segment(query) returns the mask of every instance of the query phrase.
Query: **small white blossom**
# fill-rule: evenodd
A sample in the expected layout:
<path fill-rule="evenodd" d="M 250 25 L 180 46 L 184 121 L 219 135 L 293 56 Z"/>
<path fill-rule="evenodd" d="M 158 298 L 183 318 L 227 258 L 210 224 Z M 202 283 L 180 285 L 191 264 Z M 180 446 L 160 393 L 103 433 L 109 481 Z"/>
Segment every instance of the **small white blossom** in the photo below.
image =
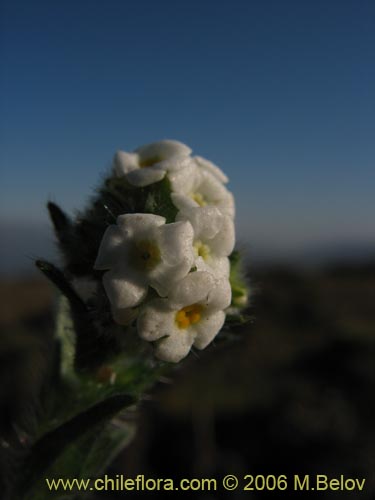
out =
<path fill-rule="evenodd" d="M 137 327 L 139 335 L 145 340 L 153 342 L 157 341 L 155 345 L 155 354 L 159 359 L 170 362 L 178 362 L 188 354 L 192 346 L 202 350 L 210 343 L 219 332 L 225 321 L 225 310 L 231 302 L 231 288 L 227 279 L 217 279 L 210 273 L 202 271 L 197 271 L 189 274 L 170 292 L 168 298 L 162 299 L 153 299 L 142 307 L 137 320 Z"/>
<path fill-rule="evenodd" d="M 130 153 L 122 151 L 118 151 L 115 155 L 113 164 L 117 177 L 125 176 L 128 182 L 134 186 L 141 187 L 149 185 L 159 181 L 164 178 L 166 172 L 178 170 L 191 161 L 190 155 L 192 150 L 187 146 L 180 142 L 171 140 L 164 140 L 143 146 Z"/>
<path fill-rule="evenodd" d="M 235 242 L 235 233 L 233 220 L 228 216 L 223 214 L 214 206 L 206 206 L 202 207 L 192 207 L 184 209 L 178 213 L 176 220 L 187 220 L 191 223 L 194 230 L 194 240 L 193 245 L 196 259 L 201 258 L 212 272 L 216 275 L 229 277 L 230 266 L 228 257 L 233 250 Z"/>
<path fill-rule="evenodd" d="M 121 310 L 139 305 L 146 296 L 149 285 L 156 290 L 160 296 L 165 296 L 171 287 L 188 274 L 194 261 L 193 244 L 193 230 L 191 224 L 187 221 L 183 221 L 167 224 L 164 217 L 151 214 L 128 214 L 117 217 L 117 225 L 112 225 L 107 228 L 102 240 L 94 267 L 98 270 L 110 270 L 103 275 L 103 284 L 113 309 L 116 311 L 115 320 L 122 317 Z"/>
<path fill-rule="evenodd" d="M 191 162 L 182 169 L 178 171 L 169 173 L 169 178 L 171 182 L 172 192 L 171 196 L 174 204 L 178 209 L 182 211 L 188 208 L 203 206 L 216 206 L 222 214 L 234 217 L 235 209 L 233 196 L 219 180 L 210 172 L 206 169 L 201 169 L 196 162 Z"/>

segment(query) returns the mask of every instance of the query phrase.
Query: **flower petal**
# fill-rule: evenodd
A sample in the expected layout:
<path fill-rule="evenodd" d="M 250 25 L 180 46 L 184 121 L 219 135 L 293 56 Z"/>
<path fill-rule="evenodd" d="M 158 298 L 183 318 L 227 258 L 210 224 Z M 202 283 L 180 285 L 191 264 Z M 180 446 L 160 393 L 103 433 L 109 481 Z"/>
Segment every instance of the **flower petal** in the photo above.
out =
<path fill-rule="evenodd" d="M 162 264 L 157 267 L 150 277 L 150 286 L 156 290 L 158 294 L 162 297 L 166 297 L 173 287 L 178 286 L 181 279 L 183 279 L 191 269 L 191 265 L 185 265 L 187 264 L 182 262 L 178 265 L 174 266 L 169 266 L 165 264 Z"/>
<path fill-rule="evenodd" d="M 116 152 L 113 161 L 113 166 L 115 173 L 119 176 L 123 176 L 134 170 L 139 168 L 138 155 L 133 153 L 128 153 L 120 150 Z"/>
<path fill-rule="evenodd" d="M 220 224 L 221 225 L 220 229 L 214 237 L 210 241 L 210 247 L 214 253 L 218 256 L 226 257 L 232 253 L 235 243 L 235 232 L 234 223 L 231 217 L 227 215 L 221 215 Z"/>
<path fill-rule="evenodd" d="M 149 341 L 153 341 L 171 334 L 173 331 L 177 330 L 177 326 L 174 320 L 175 318 L 175 312 L 170 308 L 168 300 L 164 299 L 153 299 L 140 310 L 137 322 L 137 328 L 139 336 L 145 340 Z"/>
<path fill-rule="evenodd" d="M 103 277 L 103 284 L 109 300 L 114 307 L 118 309 L 130 308 L 139 305 L 142 300 L 146 297 L 148 289 L 147 285 L 140 280 L 129 279 L 125 276 L 113 271 L 107 271 Z"/>
<path fill-rule="evenodd" d="M 223 216 L 217 208 L 212 206 L 199 207 L 195 207 L 185 208 L 184 210 L 180 210 L 175 220 L 188 220 L 193 227 L 195 240 L 203 240 L 205 241 L 210 240 L 216 236 L 221 229 Z"/>
<path fill-rule="evenodd" d="M 165 170 L 158 168 L 154 168 L 157 166 L 152 166 L 150 167 L 140 168 L 133 170 L 128 173 L 126 177 L 129 183 L 135 186 L 139 187 L 143 187 L 158 182 L 164 178 L 166 174 Z"/>
<path fill-rule="evenodd" d="M 195 325 L 195 329 L 197 333 L 197 335 L 194 341 L 194 346 L 200 349 L 206 348 L 208 344 L 212 341 L 219 332 L 223 325 L 225 320 L 225 313 L 222 311 L 218 311 L 213 314 L 208 315 L 202 318 L 200 322 Z"/>
<path fill-rule="evenodd" d="M 168 159 L 165 160 L 157 164 L 158 168 L 162 168 L 162 169 L 167 171 L 172 175 L 177 172 L 179 172 L 189 168 L 189 167 L 192 163 L 192 159 L 190 157 L 182 156 L 175 156 L 175 157 Z"/>
<path fill-rule="evenodd" d="M 224 198 L 221 199 L 216 205 L 219 209 L 224 215 L 227 215 L 233 219 L 235 215 L 235 204 L 233 195 L 229 192 L 227 192 Z"/>
<path fill-rule="evenodd" d="M 216 281 L 216 286 L 212 287 L 209 293 L 208 300 L 208 305 L 207 310 L 211 311 L 224 310 L 230 305 L 232 293 L 230 284 L 228 278 L 221 278 Z"/>
<path fill-rule="evenodd" d="M 123 242 L 123 235 L 120 228 L 115 225 L 110 225 L 106 230 L 104 234 L 99 248 L 97 257 L 94 265 L 94 269 L 99 270 L 103 270 L 110 269 L 116 261 L 120 252 L 120 248 Z"/>
<path fill-rule="evenodd" d="M 137 234 L 137 239 L 142 238 L 155 228 L 156 228 L 165 224 L 166 220 L 164 217 L 158 215 L 150 214 L 137 213 L 135 214 L 126 214 L 118 216 L 116 221 L 122 232 L 126 234 L 127 237 L 132 237 Z"/>
<path fill-rule="evenodd" d="M 191 197 L 184 194 L 180 194 L 171 192 L 171 198 L 174 205 L 181 211 L 192 208 L 199 207 L 198 203 L 191 198 Z"/>
<path fill-rule="evenodd" d="M 187 356 L 189 352 L 194 341 L 195 335 L 196 335 L 192 328 L 185 330 L 181 330 L 173 332 L 170 336 L 164 338 L 157 342 L 155 350 L 155 355 L 160 359 L 164 361 L 175 363 L 179 362 L 182 359 Z"/>
<path fill-rule="evenodd" d="M 206 304 L 208 299 L 209 293 L 211 289 L 215 284 L 215 279 L 212 274 L 202 271 L 197 271 L 189 274 L 182 280 L 178 284 L 170 293 L 169 296 L 172 308 L 179 309 L 182 307 L 196 303 L 202 303 Z"/>
<path fill-rule="evenodd" d="M 202 179 L 199 190 L 209 201 L 213 203 L 217 203 L 221 200 L 225 198 L 229 192 L 225 186 L 216 179 L 213 175 L 208 172 L 202 172 Z"/>
<path fill-rule="evenodd" d="M 197 166 L 194 162 L 190 161 L 183 168 L 175 172 L 170 172 L 168 176 L 171 183 L 172 193 L 187 194 L 194 190 L 195 186 L 199 184 L 200 180 L 200 174 L 199 170 Z"/>
<path fill-rule="evenodd" d="M 159 228 L 158 233 L 158 241 L 162 254 L 163 260 L 170 265 L 174 265 L 179 264 L 182 260 L 189 261 L 185 264 L 190 268 L 194 257 L 192 248 L 194 232 L 191 224 L 187 221 L 180 221 L 170 224 L 166 224 Z"/>
<path fill-rule="evenodd" d="M 187 156 L 191 154 L 192 150 L 186 145 L 178 141 L 172 140 L 161 140 L 163 141 L 154 142 L 137 148 L 134 152 L 139 154 L 142 159 L 152 158 L 156 157 L 160 157 L 164 160 L 172 157 L 173 156 Z"/>
<path fill-rule="evenodd" d="M 217 180 L 214 176 L 207 171 L 203 171 L 201 174 L 201 179 L 197 192 L 201 194 L 206 202 L 210 205 L 214 205 L 218 207 L 221 212 L 232 217 L 234 216 L 234 201 L 233 196 L 222 183 Z"/>
<path fill-rule="evenodd" d="M 191 225 L 187 220 L 175 223 L 167 224 L 159 228 L 155 240 L 161 252 L 162 263 L 150 272 L 150 285 L 162 296 L 166 296 L 171 288 L 188 274 L 194 262 L 193 241 L 193 229 Z"/>
<path fill-rule="evenodd" d="M 230 263 L 228 257 L 222 257 L 210 256 L 205 260 L 203 260 L 202 257 L 198 257 L 195 261 L 195 265 L 199 271 L 206 271 L 212 273 L 217 279 L 224 278 L 229 278 L 230 272 Z"/>
<path fill-rule="evenodd" d="M 221 182 L 226 184 L 229 180 L 222 170 L 213 163 L 206 159 L 199 156 L 194 157 L 195 162 L 196 161 L 198 165 L 212 174 Z"/>

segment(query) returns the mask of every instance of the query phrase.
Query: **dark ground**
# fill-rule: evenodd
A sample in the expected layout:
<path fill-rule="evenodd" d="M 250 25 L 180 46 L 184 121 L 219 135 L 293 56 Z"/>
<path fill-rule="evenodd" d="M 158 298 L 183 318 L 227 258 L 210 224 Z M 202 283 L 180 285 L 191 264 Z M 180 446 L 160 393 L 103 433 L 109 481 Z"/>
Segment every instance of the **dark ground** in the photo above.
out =
<path fill-rule="evenodd" d="M 241 491 L 227 492 L 220 487 L 216 493 L 183 493 L 186 498 L 222 499 L 250 498 L 255 499 L 300 497 L 305 495 L 309 498 L 375 499 L 375 264 L 370 264 L 333 266 L 317 272 L 305 272 L 282 268 L 255 270 L 250 273 L 255 291 L 249 313 L 252 320 L 246 325 L 235 329 L 237 340 L 230 343 L 218 342 L 206 352 L 195 355 L 173 375 L 173 384 L 160 384 L 138 410 L 139 423 L 137 435 L 131 445 L 118 456 L 109 473 L 134 477 L 138 474 L 156 478 L 222 477 L 228 474 L 235 474 L 243 487 L 247 483 L 242 478 L 247 474 L 286 475 L 291 485 L 294 474 L 324 474 L 332 478 L 366 478 L 364 492 L 321 492 L 296 493 L 290 488 L 284 492 Z M 53 294 L 48 284 L 38 280 L 27 282 L 0 282 L 0 333 L 8 338 L 15 331 L 23 335 L 31 331 L 43 332 L 51 329 L 53 314 Z M 141 498 L 141 493 L 122 492 L 97 498 Z M 145 495 L 150 498 L 172 498 L 174 493 L 150 492 Z"/>

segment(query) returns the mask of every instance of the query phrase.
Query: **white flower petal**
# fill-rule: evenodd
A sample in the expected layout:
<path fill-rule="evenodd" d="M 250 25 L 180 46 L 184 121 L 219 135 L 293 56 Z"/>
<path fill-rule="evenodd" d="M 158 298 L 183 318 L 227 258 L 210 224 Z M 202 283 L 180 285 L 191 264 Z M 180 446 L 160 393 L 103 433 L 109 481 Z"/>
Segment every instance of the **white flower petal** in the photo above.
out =
<path fill-rule="evenodd" d="M 115 173 L 119 176 L 123 176 L 127 174 L 135 169 L 139 168 L 138 159 L 138 155 L 133 153 L 128 153 L 120 150 L 116 152 L 113 161 L 113 166 Z"/>
<path fill-rule="evenodd" d="M 221 182 L 226 184 L 229 180 L 222 170 L 213 163 L 206 159 L 199 156 L 194 157 L 194 158 L 198 165 L 212 174 Z"/>
<path fill-rule="evenodd" d="M 163 141 L 154 142 L 140 147 L 135 150 L 135 153 L 138 153 L 142 159 L 158 157 L 162 158 L 163 160 L 170 158 L 174 156 L 187 156 L 191 154 L 192 150 L 186 145 L 178 141 L 172 140 L 161 140 Z"/>
<path fill-rule="evenodd" d="M 210 256 L 206 261 L 206 263 L 210 271 L 218 278 L 229 278 L 230 272 L 230 263 L 228 258 L 226 257 L 218 257 Z"/>
<path fill-rule="evenodd" d="M 187 261 L 186 264 L 189 268 L 191 266 L 193 259 L 193 250 L 192 248 L 194 233 L 192 226 L 189 221 L 182 221 L 164 225 L 158 230 L 158 240 L 159 246 L 162 253 L 162 257 L 164 261 L 173 266 L 179 263 L 183 260 Z"/>
<path fill-rule="evenodd" d="M 193 229 L 190 223 L 185 221 L 162 225 L 155 233 L 155 242 L 160 251 L 162 262 L 149 272 L 149 284 L 162 296 L 166 296 L 169 291 L 174 285 L 188 274 L 194 262 L 194 256 L 192 244 L 193 242 Z"/>
<path fill-rule="evenodd" d="M 195 171 L 192 162 L 188 167 L 169 175 L 172 188 L 172 201 L 179 210 L 183 211 L 193 207 L 206 206 L 216 206 L 222 214 L 234 217 L 234 201 L 233 196 L 217 178 L 207 170 L 199 169 L 195 164 Z M 199 196 L 202 202 L 199 202 Z"/>
<path fill-rule="evenodd" d="M 197 333 L 197 335 L 194 341 L 194 346 L 200 349 L 206 348 L 208 344 L 212 341 L 219 332 L 223 325 L 225 321 L 225 313 L 222 311 L 218 311 L 214 313 L 201 318 L 201 321 L 195 325 L 195 329 Z"/>
<path fill-rule="evenodd" d="M 201 207 L 191 207 L 180 210 L 175 220 L 186 220 L 190 222 L 193 227 L 194 231 L 195 240 L 200 240 L 205 241 L 210 240 L 216 236 L 222 227 L 222 220 L 223 216 L 217 208 L 212 206 L 207 206 Z"/>
<path fill-rule="evenodd" d="M 221 200 L 225 198 L 229 192 L 225 186 L 217 180 L 214 176 L 207 172 L 202 172 L 202 180 L 199 187 L 200 191 L 207 200 L 211 203 L 217 203 Z"/>
<path fill-rule="evenodd" d="M 179 266 L 168 266 L 165 264 L 160 264 L 150 277 L 150 286 L 156 290 L 158 294 L 162 297 L 166 297 L 173 287 L 178 286 L 180 280 L 184 278 L 190 270 L 192 266 L 186 266 L 181 263 Z"/>
<path fill-rule="evenodd" d="M 230 306 L 232 293 L 230 284 L 228 278 L 221 278 L 216 281 L 216 286 L 212 287 L 209 293 L 208 300 L 208 305 L 207 310 L 212 311 L 223 310 Z"/>
<path fill-rule="evenodd" d="M 105 270 L 111 268 L 113 264 L 117 260 L 120 249 L 123 242 L 123 235 L 119 227 L 115 225 L 110 225 L 106 230 L 104 234 L 99 248 L 97 257 L 94 265 L 94 269 L 99 270 Z"/>
<path fill-rule="evenodd" d="M 225 196 L 228 191 L 226 187 L 216 179 L 213 175 L 208 172 L 203 172 L 201 176 L 200 190 L 210 201 L 219 200 Z"/>
<path fill-rule="evenodd" d="M 168 175 L 173 193 L 182 194 L 188 194 L 195 189 L 196 186 L 199 185 L 201 175 L 197 166 L 194 162 L 190 161 L 184 165 L 184 168 L 174 172 L 170 172 Z"/>
<path fill-rule="evenodd" d="M 179 265 L 173 266 L 169 266 L 165 264 L 160 264 L 150 277 L 150 286 L 156 290 L 158 294 L 162 297 L 166 297 L 173 287 L 179 286 L 179 282 L 187 275 L 191 268 L 191 265 L 187 265 L 183 263 Z"/>
<path fill-rule="evenodd" d="M 230 260 L 226 257 L 219 257 L 211 256 L 205 260 L 201 257 L 196 258 L 195 265 L 198 271 L 204 271 L 214 275 L 215 279 L 220 279 L 224 278 L 228 279 L 230 274 Z"/>
<path fill-rule="evenodd" d="M 224 198 L 222 198 L 218 203 L 217 201 L 216 205 L 220 210 L 223 214 L 227 215 L 233 219 L 234 219 L 235 213 L 235 204 L 233 195 L 229 192 L 227 192 Z"/>
<path fill-rule="evenodd" d="M 164 299 L 152 299 L 149 303 L 142 307 L 137 320 L 137 328 L 139 336 L 145 340 L 150 341 L 154 341 L 165 336 L 169 335 L 173 332 L 179 330 L 175 322 L 175 311 L 171 310 L 168 300 Z"/>
<path fill-rule="evenodd" d="M 158 182 L 164 178 L 166 174 L 165 170 L 151 166 L 152 167 L 147 167 L 135 169 L 128 173 L 126 177 L 129 183 L 135 186 L 139 187 L 143 187 Z"/>
<path fill-rule="evenodd" d="M 189 168 L 190 164 L 192 164 L 192 159 L 189 157 L 181 156 L 177 156 L 172 158 L 165 160 L 157 164 L 158 168 L 165 170 L 171 175 L 175 175 L 175 173 L 182 171 Z"/>
<path fill-rule="evenodd" d="M 156 227 L 159 227 L 165 224 L 166 220 L 165 218 L 158 215 L 137 213 L 135 214 L 126 214 L 118 216 L 116 221 L 122 232 L 128 237 L 132 237 L 136 235 L 141 239 Z"/>
<path fill-rule="evenodd" d="M 233 196 L 222 183 L 219 182 L 213 175 L 206 171 L 201 173 L 201 181 L 197 190 L 198 193 L 202 195 L 203 198 L 208 205 L 213 205 L 217 206 L 222 213 L 228 215 L 233 218 L 234 214 L 234 201 Z"/>
<path fill-rule="evenodd" d="M 125 276 L 113 271 L 107 271 L 103 277 L 103 285 L 110 302 L 115 308 L 120 309 L 135 307 L 146 297 L 148 289 L 147 284 L 139 280 L 131 280 Z"/>
<path fill-rule="evenodd" d="M 177 284 L 175 288 L 170 292 L 169 297 L 172 307 L 178 310 L 182 307 L 196 303 L 201 303 L 206 304 L 211 289 L 215 284 L 215 279 L 212 274 L 202 271 L 196 271 L 189 274 Z"/>
<path fill-rule="evenodd" d="M 175 193 L 171 192 L 171 198 L 174 205 L 181 211 L 192 208 L 199 207 L 198 203 L 189 196 L 182 194 Z"/>
<path fill-rule="evenodd" d="M 210 241 L 210 247 L 217 256 L 221 256 L 225 257 L 231 254 L 233 250 L 235 243 L 235 232 L 234 223 L 231 217 L 226 215 L 222 215 L 220 222 L 221 227 L 217 233 Z"/>
<path fill-rule="evenodd" d="M 175 363 L 179 362 L 182 359 L 187 356 L 190 351 L 192 345 L 196 334 L 191 328 L 186 330 L 181 330 L 173 332 L 170 336 L 163 339 L 157 342 L 155 350 L 155 355 L 160 359 L 164 361 Z"/>
<path fill-rule="evenodd" d="M 230 217 L 222 214 L 217 207 L 209 206 L 201 207 L 187 208 L 179 212 L 176 218 L 178 220 L 189 220 L 193 226 L 194 232 L 194 240 L 195 250 L 199 255 L 195 263 L 198 267 L 200 266 L 199 270 L 204 270 L 213 272 L 216 276 L 229 276 L 230 266 L 227 257 L 232 251 L 234 246 L 234 223 Z M 201 266 L 202 255 L 207 266 Z"/>

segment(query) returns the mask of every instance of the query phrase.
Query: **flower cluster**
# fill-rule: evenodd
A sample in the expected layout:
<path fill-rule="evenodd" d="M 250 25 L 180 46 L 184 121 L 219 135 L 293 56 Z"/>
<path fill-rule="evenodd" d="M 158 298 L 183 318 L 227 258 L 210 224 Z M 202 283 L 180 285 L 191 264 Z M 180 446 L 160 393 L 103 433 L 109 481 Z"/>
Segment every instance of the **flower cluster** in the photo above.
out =
<path fill-rule="evenodd" d="M 70 450 L 74 447 L 74 467 L 81 470 L 87 456 L 100 458 L 90 461 L 88 467 L 95 477 L 102 475 L 119 444 L 125 445 L 133 434 L 134 423 L 129 427 L 121 418 L 120 412 L 133 406 L 172 366 L 156 362 L 155 357 L 170 363 L 177 363 L 189 354 L 192 348 L 205 349 L 227 324 L 220 336 L 222 340 L 232 338 L 237 334 L 230 326 L 246 321 L 241 309 L 247 306 L 248 288 L 241 266 L 240 253 L 234 250 L 234 198 L 226 187 L 227 177 L 216 165 L 193 154 L 190 148 L 178 142 L 167 140 L 140 147 L 132 153 L 116 152 L 112 167 L 99 184 L 85 207 L 71 216 L 50 200 L 47 205 L 61 257 L 60 266 L 42 259 L 35 260 L 36 266 L 60 292 L 54 336 L 48 335 L 47 356 L 35 386 L 23 407 L 27 409 L 27 414 L 14 418 L 11 410 L 6 429 L 16 429 L 4 450 L 11 452 L 9 464 L 19 465 L 12 498 L 42 498 L 43 477 L 73 471 Z M 22 348 L 22 358 L 29 359 L 33 352 Z M 116 431 L 110 421 L 116 417 Z M 56 398 L 62 387 L 64 396 Z M 61 448 L 61 435 L 66 446 Z M 43 347 L 38 336 L 38 348 Z M 25 452 L 20 457 L 20 446 Z M 18 437 L 28 437 L 19 442 Z M 88 439 L 82 440 L 83 432 Z"/>
<path fill-rule="evenodd" d="M 134 188 L 146 190 L 163 180 L 168 182 L 170 199 L 176 209 L 174 220 L 169 221 L 159 213 L 126 213 L 118 216 L 115 224 L 109 226 L 106 230 L 100 245 L 94 268 L 103 272 L 103 286 L 110 302 L 114 321 L 121 325 L 128 325 L 136 319 L 138 335 L 143 339 L 154 343 L 156 356 L 160 359 L 171 362 L 178 362 L 188 354 L 192 346 L 202 350 L 213 340 L 224 324 L 227 308 L 231 305 L 230 264 L 229 257 L 233 250 L 235 241 L 234 226 L 234 198 L 224 185 L 229 181 L 224 173 L 212 163 L 200 157 L 194 157 L 190 148 L 177 141 L 165 140 L 141 147 L 131 153 L 120 151 L 115 154 L 112 174 Z"/>

